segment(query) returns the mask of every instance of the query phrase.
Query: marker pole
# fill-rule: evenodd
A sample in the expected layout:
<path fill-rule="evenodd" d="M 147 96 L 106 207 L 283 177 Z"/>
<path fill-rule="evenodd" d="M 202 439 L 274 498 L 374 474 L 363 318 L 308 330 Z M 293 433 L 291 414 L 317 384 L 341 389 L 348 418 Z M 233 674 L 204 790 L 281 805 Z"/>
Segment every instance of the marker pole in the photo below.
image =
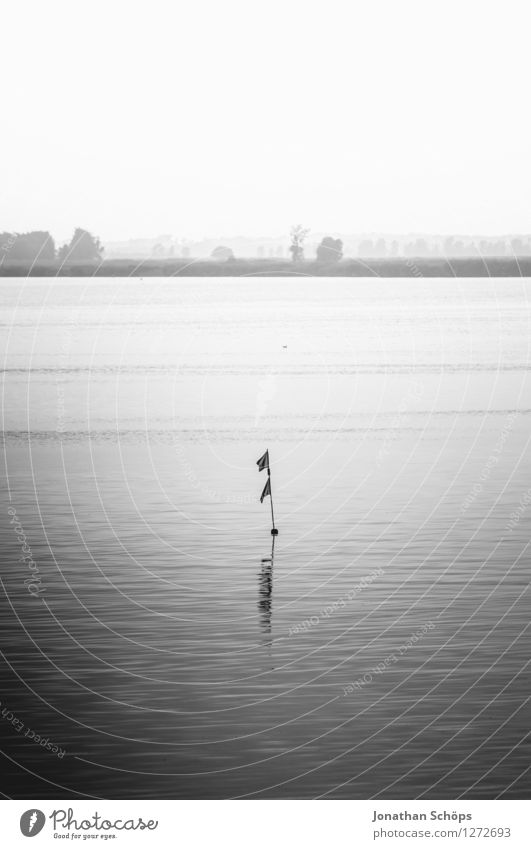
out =
<path fill-rule="evenodd" d="M 278 535 L 278 529 L 275 528 L 274 511 L 272 494 L 271 481 L 271 474 L 270 469 L 268 464 L 268 470 L 267 468 L 268 473 L 270 488 L 271 515 L 272 517 L 272 527 L 271 534 L 274 536 Z"/>

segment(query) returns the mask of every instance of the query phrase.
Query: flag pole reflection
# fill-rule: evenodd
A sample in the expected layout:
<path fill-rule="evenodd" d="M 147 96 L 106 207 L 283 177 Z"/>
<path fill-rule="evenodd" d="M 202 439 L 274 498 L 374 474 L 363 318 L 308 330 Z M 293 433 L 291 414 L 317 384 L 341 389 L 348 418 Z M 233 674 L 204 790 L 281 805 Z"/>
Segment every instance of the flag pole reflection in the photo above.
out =
<path fill-rule="evenodd" d="M 261 562 L 261 569 L 259 577 L 259 597 L 258 606 L 260 613 L 260 621 L 261 629 L 271 642 L 272 622 L 272 600 L 273 578 L 274 551 L 275 545 L 275 536 L 272 536 L 271 554 L 271 558 L 263 558 Z"/>

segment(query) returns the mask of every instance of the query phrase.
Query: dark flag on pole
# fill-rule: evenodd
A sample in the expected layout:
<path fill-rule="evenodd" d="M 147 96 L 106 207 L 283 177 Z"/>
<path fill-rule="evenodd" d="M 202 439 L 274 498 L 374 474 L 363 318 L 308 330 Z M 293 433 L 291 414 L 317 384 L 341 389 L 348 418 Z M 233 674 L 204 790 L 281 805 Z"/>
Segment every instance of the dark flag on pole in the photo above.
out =
<path fill-rule="evenodd" d="M 271 493 L 270 478 L 268 477 L 267 481 L 260 498 L 260 502 L 263 503 L 264 498 L 268 496 L 268 495 L 271 496 Z"/>
<path fill-rule="evenodd" d="M 265 469 L 265 468 L 269 469 L 269 457 L 268 450 L 266 450 L 266 451 L 258 461 L 257 460 L 258 470 L 261 471 Z"/>
<path fill-rule="evenodd" d="M 268 495 L 270 498 L 272 527 L 271 534 L 274 536 L 278 535 L 278 530 L 275 526 L 272 491 L 271 488 L 271 472 L 269 462 L 269 454 L 268 449 L 257 462 L 259 472 L 267 468 L 268 476 L 267 481 L 260 498 L 262 504 L 264 500 Z"/>

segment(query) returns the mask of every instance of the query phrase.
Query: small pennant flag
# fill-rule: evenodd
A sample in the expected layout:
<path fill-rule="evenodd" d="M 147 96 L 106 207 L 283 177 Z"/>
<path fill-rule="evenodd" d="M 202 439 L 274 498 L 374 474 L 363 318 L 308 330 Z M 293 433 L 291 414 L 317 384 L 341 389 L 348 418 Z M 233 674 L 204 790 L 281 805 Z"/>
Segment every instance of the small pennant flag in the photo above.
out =
<path fill-rule="evenodd" d="M 271 495 L 270 478 L 268 477 L 267 481 L 260 498 L 260 502 L 263 503 L 264 498 Z"/>
<path fill-rule="evenodd" d="M 268 450 L 266 450 L 266 451 L 263 455 L 257 462 L 258 468 L 259 466 L 258 470 L 261 471 L 266 468 L 269 468 L 269 459 Z"/>

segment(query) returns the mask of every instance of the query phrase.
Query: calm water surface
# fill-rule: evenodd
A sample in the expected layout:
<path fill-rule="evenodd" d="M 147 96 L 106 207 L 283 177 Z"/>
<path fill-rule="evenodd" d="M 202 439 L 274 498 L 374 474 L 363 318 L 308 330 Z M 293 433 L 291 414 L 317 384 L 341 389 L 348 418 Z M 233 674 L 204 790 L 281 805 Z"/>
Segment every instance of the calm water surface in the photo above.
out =
<path fill-rule="evenodd" d="M 252 279 L 230 280 L 2 280 L 0 287 L 5 447 L 2 568 L 2 675 L 0 687 L 3 793 L 21 797 L 143 797 L 436 798 L 529 796 L 529 540 L 531 531 L 530 394 L 531 281 Z M 256 459 L 270 450 L 275 511 L 279 529 L 272 560 L 269 502 L 258 502 L 266 476 L 257 472 Z M 31 571 L 11 519 L 18 520 L 38 570 L 38 593 L 27 590 Z M 35 741 L 36 734 L 65 751 L 60 757 Z"/>

